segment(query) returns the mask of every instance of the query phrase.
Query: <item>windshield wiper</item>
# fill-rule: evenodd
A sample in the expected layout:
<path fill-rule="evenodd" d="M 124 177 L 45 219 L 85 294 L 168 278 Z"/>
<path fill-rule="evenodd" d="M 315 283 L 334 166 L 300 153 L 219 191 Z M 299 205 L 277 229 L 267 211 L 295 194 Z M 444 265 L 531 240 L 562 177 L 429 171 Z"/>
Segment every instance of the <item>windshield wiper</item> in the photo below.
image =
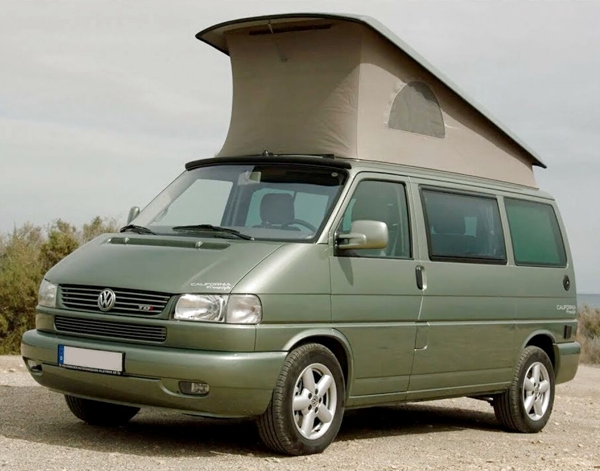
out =
<path fill-rule="evenodd" d="M 197 225 L 188 225 L 176 226 L 172 227 L 172 230 L 177 231 L 200 231 L 221 232 L 233 235 L 239 238 L 246 240 L 254 240 L 254 238 L 246 234 L 244 234 L 236 230 L 224 227 L 216 226 L 208 224 L 199 224 Z"/>
<path fill-rule="evenodd" d="M 121 228 L 119 232 L 134 232 L 140 234 L 150 234 L 155 235 L 156 233 L 146 227 L 133 224 L 129 224 Z"/>

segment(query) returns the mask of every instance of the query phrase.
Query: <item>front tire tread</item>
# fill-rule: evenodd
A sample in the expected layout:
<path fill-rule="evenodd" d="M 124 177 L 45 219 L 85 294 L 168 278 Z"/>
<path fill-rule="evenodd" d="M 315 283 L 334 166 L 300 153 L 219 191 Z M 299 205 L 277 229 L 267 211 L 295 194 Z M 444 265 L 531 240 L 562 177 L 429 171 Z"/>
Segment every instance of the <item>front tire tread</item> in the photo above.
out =
<path fill-rule="evenodd" d="M 267 447 L 278 453 L 297 456 L 322 452 L 336 436 L 343 413 L 343 409 L 345 393 L 345 385 L 341 368 L 334 354 L 321 344 L 312 343 L 301 346 L 292 351 L 287 357 L 283 365 L 275 386 L 270 404 L 264 414 L 257 419 L 257 427 L 261 439 Z M 289 431 L 295 426 L 289 422 L 287 411 L 286 397 L 289 392 L 290 386 L 289 381 L 295 381 L 293 370 L 307 361 L 312 361 L 315 356 L 321 357 L 328 362 L 333 374 L 338 377 L 337 385 L 338 389 L 338 399 L 339 407 L 337 412 L 338 416 L 334 418 L 338 423 L 327 434 L 330 438 L 324 436 L 310 444 L 298 437 L 294 437 L 294 431 Z"/>

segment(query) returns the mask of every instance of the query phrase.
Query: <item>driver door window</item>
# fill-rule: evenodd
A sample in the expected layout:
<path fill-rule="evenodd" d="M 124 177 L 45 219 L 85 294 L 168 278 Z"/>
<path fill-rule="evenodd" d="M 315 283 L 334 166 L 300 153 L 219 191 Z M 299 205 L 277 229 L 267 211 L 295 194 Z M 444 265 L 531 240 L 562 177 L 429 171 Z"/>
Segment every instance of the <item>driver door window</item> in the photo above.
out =
<path fill-rule="evenodd" d="M 412 255 L 410 239 L 409 220 L 405 186 L 401 183 L 370 180 L 360 182 L 344 214 L 339 232 L 350 232 L 351 223 L 358 220 L 372 220 L 384 222 L 387 226 L 389 239 L 388 246 L 383 249 L 367 249 L 342 251 L 338 255 L 356 257 L 397 258 L 410 259 Z"/>

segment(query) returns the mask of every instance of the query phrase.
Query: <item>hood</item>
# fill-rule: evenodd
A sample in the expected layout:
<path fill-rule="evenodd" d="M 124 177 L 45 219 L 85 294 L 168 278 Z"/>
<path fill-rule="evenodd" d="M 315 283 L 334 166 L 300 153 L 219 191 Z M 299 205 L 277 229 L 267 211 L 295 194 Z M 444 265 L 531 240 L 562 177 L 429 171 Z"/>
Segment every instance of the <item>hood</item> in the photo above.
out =
<path fill-rule="evenodd" d="M 249 271 L 280 246 L 282 242 L 234 240 L 226 239 L 126 234 L 107 234 L 97 238 L 75 251 L 52 268 L 45 277 L 53 283 L 145 290 L 169 293 L 195 293 L 210 292 L 228 293 Z"/>

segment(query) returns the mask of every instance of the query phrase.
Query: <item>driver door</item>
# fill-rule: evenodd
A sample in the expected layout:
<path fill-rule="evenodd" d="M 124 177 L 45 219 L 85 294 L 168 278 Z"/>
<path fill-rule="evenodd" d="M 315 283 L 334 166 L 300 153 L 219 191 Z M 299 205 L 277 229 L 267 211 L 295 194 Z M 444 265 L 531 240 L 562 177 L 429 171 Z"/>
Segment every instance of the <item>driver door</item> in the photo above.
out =
<path fill-rule="evenodd" d="M 363 400 L 373 403 L 373 395 L 379 395 L 378 401 L 383 403 L 403 398 L 407 390 L 412 367 L 416 333 L 416 322 L 418 318 L 422 295 L 416 281 L 417 262 L 414 257 L 417 252 L 416 241 L 411 239 L 413 220 L 408 190 L 409 179 L 389 176 L 384 179 L 378 174 L 366 174 L 354 183 L 344 210 L 336 225 L 337 233 L 348 233 L 352 222 L 358 220 L 374 220 L 386 222 L 389 239 L 387 247 L 383 249 L 344 250 L 335 248 L 330 259 L 332 295 L 332 319 L 336 329 L 343 333 L 352 345 L 354 372 L 348 405 L 361 404 L 360 396 L 372 396 Z"/>

